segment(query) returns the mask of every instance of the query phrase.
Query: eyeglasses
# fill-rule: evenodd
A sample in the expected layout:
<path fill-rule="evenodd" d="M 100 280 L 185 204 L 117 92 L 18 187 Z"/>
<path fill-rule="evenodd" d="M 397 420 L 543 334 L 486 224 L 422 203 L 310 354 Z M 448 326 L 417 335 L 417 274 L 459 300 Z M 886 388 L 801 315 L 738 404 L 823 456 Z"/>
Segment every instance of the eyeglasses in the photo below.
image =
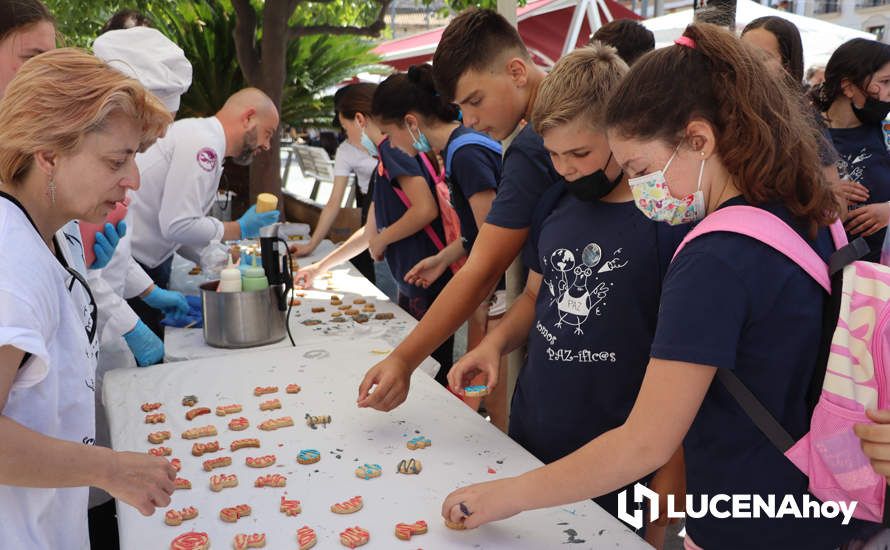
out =
<path fill-rule="evenodd" d="M 97 330 L 97 325 L 98 311 L 96 302 L 89 286 L 87 282 L 77 270 L 67 266 L 63 266 L 71 277 L 70 281 L 66 283 L 67 288 L 69 293 L 72 293 L 75 282 L 79 283 L 83 288 L 87 295 L 90 301 L 90 324 L 84 327 L 90 343 L 93 345 Z"/>

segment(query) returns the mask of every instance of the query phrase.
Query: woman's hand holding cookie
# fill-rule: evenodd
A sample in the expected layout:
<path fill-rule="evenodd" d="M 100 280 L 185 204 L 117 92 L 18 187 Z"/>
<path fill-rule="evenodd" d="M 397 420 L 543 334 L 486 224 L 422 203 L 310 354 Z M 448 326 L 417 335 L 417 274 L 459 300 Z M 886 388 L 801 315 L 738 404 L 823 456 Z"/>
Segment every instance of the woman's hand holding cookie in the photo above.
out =
<path fill-rule="evenodd" d="M 145 453 L 123 452 L 112 452 L 105 480 L 100 486 L 114 497 L 136 507 L 143 515 L 151 516 L 157 507 L 167 507 L 170 503 L 170 496 L 174 489 L 175 469 L 168 460 Z"/>

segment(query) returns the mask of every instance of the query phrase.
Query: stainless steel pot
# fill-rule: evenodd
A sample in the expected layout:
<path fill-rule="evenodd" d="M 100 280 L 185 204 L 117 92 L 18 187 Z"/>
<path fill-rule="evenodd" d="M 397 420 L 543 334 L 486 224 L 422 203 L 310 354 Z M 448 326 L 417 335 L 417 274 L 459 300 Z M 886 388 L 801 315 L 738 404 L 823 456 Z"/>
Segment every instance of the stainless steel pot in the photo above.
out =
<path fill-rule="evenodd" d="M 200 285 L 204 318 L 204 338 L 208 345 L 221 348 L 242 348 L 260 346 L 278 342 L 286 336 L 286 313 L 278 308 L 276 293 L 284 292 L 283 285 L 272 285 L 267 289 L 249 292 L 220 293 L 215 291 L 219 281 L 211 281 Z"/>

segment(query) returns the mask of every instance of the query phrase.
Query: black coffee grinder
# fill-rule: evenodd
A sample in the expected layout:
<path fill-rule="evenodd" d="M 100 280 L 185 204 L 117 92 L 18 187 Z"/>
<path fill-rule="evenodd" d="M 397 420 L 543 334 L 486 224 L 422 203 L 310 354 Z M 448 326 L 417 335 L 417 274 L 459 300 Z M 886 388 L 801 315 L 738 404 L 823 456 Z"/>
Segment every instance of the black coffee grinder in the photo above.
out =
<path fill-rule="evenodd" d="M 286 320 L 287 332 L 292 345 L 296 346 L 290 331 L 289 320 L 291 307 L 288 298 L 293 288 L 293 277 L 291 271 L 291 256 L 287 242 L 278 236 L 278 222 L 264 227 L 260 229 L 260 244 L 262 265 L 269 283 L 270 287 L 274 288 L 278 307 L 280 311 L 287 311 Z M 281 246 L 284 250 L 284 254 L 281 253 Z"/>

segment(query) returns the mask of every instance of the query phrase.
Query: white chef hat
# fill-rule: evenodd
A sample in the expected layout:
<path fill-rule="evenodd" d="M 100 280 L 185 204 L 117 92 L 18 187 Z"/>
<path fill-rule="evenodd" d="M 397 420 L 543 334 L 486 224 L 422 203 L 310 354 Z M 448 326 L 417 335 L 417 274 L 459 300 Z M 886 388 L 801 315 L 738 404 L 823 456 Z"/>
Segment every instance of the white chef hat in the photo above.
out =
<path fill-rule="evenodd" d="M 192 66 L 180 48 L 157 30 L 147 27 L 138 26 L 133 28 L 110 31 L 100 36 L 94 41 L 93 50 L 95 55 L 116 69 L 139 81 L 150 91 L 157 96 L 171 112 L 179 109 L 181 95 L 187 91 L 192 81 Z"/>

